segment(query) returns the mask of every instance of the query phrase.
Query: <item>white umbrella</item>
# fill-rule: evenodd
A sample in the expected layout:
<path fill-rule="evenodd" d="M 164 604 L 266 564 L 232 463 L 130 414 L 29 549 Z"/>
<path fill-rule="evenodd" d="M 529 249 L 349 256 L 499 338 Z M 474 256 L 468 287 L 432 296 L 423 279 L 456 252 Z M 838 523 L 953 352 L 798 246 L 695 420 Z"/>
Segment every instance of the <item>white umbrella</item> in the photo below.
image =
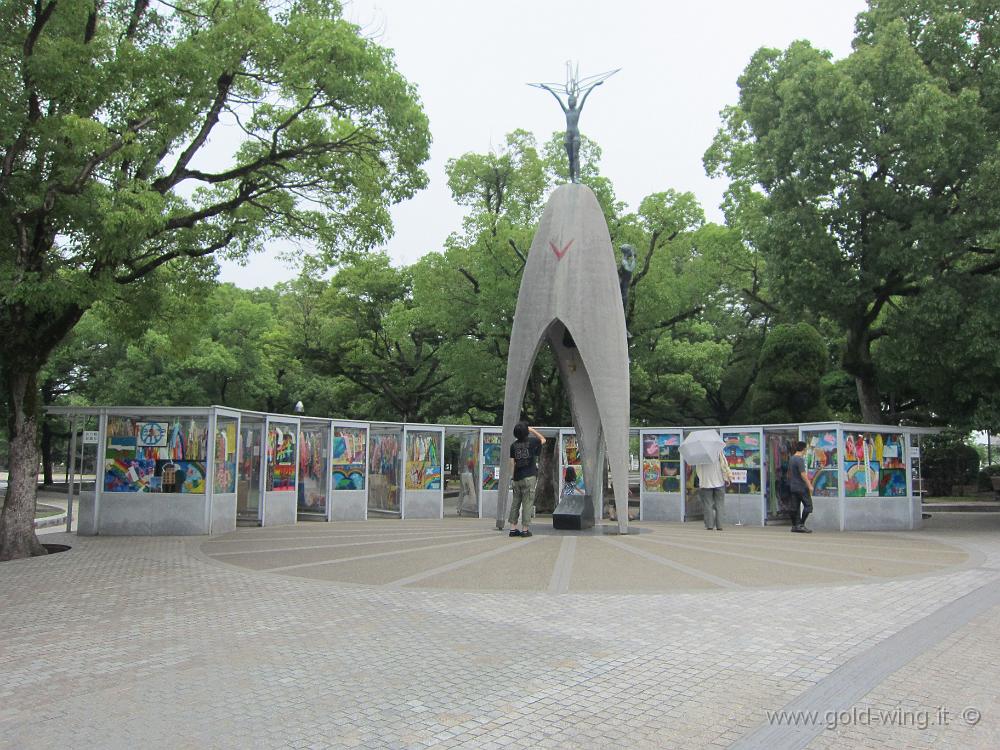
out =
<path fill-rule="evenodd" d="M 686 463 L 693 465 L 713 464 L 718 461 L 719 452 L 724 448 L 724 442 L 719 433 L 713 429 L 693 431 L 687 435 L 680 447 L 680 452 Z"/>

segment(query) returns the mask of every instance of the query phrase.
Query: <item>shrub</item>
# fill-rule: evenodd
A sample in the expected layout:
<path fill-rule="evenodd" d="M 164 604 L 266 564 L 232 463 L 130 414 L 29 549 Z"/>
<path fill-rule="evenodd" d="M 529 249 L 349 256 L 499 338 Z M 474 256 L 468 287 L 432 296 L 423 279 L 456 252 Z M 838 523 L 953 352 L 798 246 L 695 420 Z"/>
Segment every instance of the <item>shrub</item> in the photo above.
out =
<path fill-rule="evenodd" d="M 921 459 L 922 475 L 931 496 L 945 496 L 951 494 L 951 488 L 956 485 L 977 483 L 980 457 L 976 449 L 964 442 L 964 438 L 948 433 L 943 434 L 927 440 L 923 447 Z"/>
<path fill-rule="evenodd" d="M 992 464 L 994 465 L 989 465 L 980 470 L 978 476 L 978 489 L 981 490 L 989 491 L 993 489 L 991 477 L 1000 476 L 1000 464 Z"/>

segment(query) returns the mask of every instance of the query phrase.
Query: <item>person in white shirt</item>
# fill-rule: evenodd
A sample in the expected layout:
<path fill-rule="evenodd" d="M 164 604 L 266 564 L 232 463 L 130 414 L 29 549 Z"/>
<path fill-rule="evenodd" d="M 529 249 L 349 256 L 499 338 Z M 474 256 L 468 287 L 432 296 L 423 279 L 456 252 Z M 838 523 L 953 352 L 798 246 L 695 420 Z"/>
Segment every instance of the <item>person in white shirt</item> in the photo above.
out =
<path fill-rule="evenodd" d="M 707 530 L 722 530 L 722 519 L 725 497 L 725 489 L 733 480 L 733 474 L 720 447 L 716 461 L 708 464 L 697 464 L 695 468 L 699 483 L 699 493 L 703 508 L 705 526 Z"/>

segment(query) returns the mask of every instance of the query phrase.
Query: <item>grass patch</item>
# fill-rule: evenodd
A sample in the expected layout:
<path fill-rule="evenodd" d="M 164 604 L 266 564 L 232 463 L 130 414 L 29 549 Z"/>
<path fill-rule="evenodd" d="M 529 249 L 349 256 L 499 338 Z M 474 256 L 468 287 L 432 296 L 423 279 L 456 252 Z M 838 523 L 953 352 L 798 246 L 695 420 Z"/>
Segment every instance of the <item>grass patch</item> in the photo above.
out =
<path fill-rule="evenodd" d="M 928 497 L 924 497 L 923 503 L 938 504 L 954 503 L 959 504 L 968 504 L 980 502 L 996 502 L 996 496 L 992 493 L 981 493 L 976 495 L 956 496 Z"/>

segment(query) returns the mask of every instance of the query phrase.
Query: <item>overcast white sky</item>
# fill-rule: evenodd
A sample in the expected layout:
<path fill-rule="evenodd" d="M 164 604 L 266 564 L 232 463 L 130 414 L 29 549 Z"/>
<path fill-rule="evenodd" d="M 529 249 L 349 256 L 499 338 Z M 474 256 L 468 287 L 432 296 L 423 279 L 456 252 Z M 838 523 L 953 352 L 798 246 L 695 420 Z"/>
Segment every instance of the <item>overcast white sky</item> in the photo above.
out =
<path fill-rule="evenodd" d="M 581 117 L 581 131 L 603 148 L 602 172 L 611 179 L 619 198 L 635 209 L 645 195 L 671 188 L 695 193 L 711 220 L 722 221 L 718 208 L 725 185 L 705 175 L 701 158 L 719 126 L 719 110 L 737 100 L 736 79 L 760 46 L 785 48 L 794 39 L 807 39 L 839 58 L 849 54 L 855 15 L 865 7 L 863 0 L 707 0 L 700 2 L 665 0 L 508 0 L 502 3 L 479 0 L 351 0 L 345 4 L 345 17 L 363 27 L 367 35 L 395 52 L 398 70 L 416 86 L 430 122 L 433 143 L 428 164 L 429 187 L 392 211 L 396 234 L 385 247 L 397 264 L 409 264 L 430 251 L 440 250 L 447 235 L 460 228 L 463 211 L 452 202 L 444 169 L 446 161 L 468 152 L 482 153 L 502 144 L 506 134 L 517 128 L 528 129 L 541 143 L 565 126 L 563 115 L 552 96 L 525 83 L 564 81 L 566 60 L 577 61 L 581 77 L 617 68 L 623 69 L 590 96 Z M 271 256 L 255 256 L 245 268 L 226 262 L 219 278 L 246 287 L 266 286 L 295 277 L 297 271 Z"/>

